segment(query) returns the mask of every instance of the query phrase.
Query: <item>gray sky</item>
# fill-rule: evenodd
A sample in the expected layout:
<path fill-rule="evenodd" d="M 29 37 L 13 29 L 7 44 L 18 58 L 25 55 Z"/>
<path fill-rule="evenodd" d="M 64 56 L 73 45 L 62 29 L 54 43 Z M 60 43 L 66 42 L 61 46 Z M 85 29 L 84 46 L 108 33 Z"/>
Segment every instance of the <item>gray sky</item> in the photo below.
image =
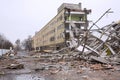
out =
<path fill-rule="evenodd" d="M 114 13 L 107 15 L 98 23 L 98 26 L 102 27 L 103 26 L 112 22 L 112 21 L 116 21 L 120 20 L 120 8 L 119 10 L 120 1 L 118 0 L 0 0 L 0 33 L 4 34 L 8 39 L 14 43 L 16 39 L 18 39 L 22 40 L 26 38 L 27 38 L 28 35 L 34 35 L 35 31 L 37 31 L 39 30 L 53 18 L 57 13 L 57 8 L 63 3 L 74 3 L 78 4 L 80 1 L 82 4 L 82 8 L 92 9 L 92 13 L 89 15 L 89 19 L 95 22 L 107 9 L 111 8 L 112 11 L 114 11 Z"/>

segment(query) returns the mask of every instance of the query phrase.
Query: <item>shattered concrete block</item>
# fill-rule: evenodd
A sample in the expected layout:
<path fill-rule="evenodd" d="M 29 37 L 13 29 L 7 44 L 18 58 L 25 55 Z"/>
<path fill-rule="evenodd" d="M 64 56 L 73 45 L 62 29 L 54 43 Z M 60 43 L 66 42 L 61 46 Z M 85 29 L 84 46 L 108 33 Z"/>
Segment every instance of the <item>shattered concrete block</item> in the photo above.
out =
<path fill-rule="evenodd" d="M 50 74 L 55 74 L 59 72 L 60 70 L 59 68 L 58 70 L 50 71 Z"/>
<path fill-rule="evenodd" d="M 107 61 L 104 57 L 100 57 L 92 56 L 90 57 L 91 59 L 91 61 L 100 62 L 98 63 L 103 63 L 107 64 L 111 62 Z"/>
<path fill-rule="evenodd" d="M 11 64 L 7 66 L 6 69 L 23 69 L 24 67 L 24 65 L 22 64 Z"/>
<path fill-rule="evenodd" d="M 80 74 L 84 72 L 84 71 L 85 70 L 81 69 L 77 71 L 77 74 Z"/>
<path fill-rule="evenodd" d="M 100 65 L 102 64 L 96 64 L 89 67 L 94 70 L 100 70 L 104 68 Z"/>
<path fill-rule="evenodd" d="M 6 73 L 4 71 L 0 71 L 0 75 L 4 75 Z"/>

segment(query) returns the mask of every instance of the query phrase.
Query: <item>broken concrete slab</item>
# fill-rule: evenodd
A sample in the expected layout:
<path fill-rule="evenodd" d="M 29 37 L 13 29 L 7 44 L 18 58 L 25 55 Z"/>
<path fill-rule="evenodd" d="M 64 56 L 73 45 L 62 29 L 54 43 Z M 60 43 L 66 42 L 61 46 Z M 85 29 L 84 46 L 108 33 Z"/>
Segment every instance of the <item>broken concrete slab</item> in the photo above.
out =
<path fill-rule="evenodd" d="M 7 66 L 6 69 L 23 69 L 24 67 L 24 65 L 22 64 L 11 64 Z"/>
<path fill-rule="evenodd" d="M 102 63 L 109 64 L 111 62 L 107 61 L 104 57 L 100 57 L 92 56 L 90 57 L 91 61 Z"/>
<path fill-rule="evenodd" d="M 56 70 L 52 71 L 54 70 L 50 71 L 50 74 L 55 74 L 59 72 L 61 70 L 59 69 L 57 70 Z"/>
<path fill-rule="evenodd" d="M 114 67 L 112 65 L 108 64 L 107 65 L 103 64 L 94 64 L 90 66 L 91 69 L 96 70 L 103 70 L 114 69 Z"/>
<path fill-rule="evenodd" d="M 90 57 L 91 61 L 96 62 L 102 63 L 105 64 L 112 64 L 115 65 L 113 64 L 119 65 L 120 63 L 114 60 L 112 60 L 108 57 L 109 58 L 101 57 L 92 56 Z"/>

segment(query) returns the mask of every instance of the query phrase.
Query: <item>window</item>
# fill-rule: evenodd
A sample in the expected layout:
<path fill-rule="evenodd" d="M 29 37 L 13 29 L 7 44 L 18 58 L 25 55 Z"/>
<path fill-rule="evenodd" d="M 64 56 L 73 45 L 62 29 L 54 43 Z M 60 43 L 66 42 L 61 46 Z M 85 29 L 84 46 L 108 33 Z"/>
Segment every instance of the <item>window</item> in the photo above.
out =
<path fill-rule="evenodd" d="M 69 30 L 69 24 L 67 22 L 65 25 L 65 29 L 68 30 Z"/>
<path fill-rule="evenodd" d="M 57 29 L 57 30 L 62 29 L 64 25 L 62 24 L 58 26 Z"/>
<path fill-rule="evenodd" d="M 57 20 L 57 21 L 61 21 L 63 19 L 62 15 L 58 17 Z"/>
<path fill-rule="evenodd" d="M 55 37 L 54 36 L 50 38 L 50 41 L 55 41 Z"/>

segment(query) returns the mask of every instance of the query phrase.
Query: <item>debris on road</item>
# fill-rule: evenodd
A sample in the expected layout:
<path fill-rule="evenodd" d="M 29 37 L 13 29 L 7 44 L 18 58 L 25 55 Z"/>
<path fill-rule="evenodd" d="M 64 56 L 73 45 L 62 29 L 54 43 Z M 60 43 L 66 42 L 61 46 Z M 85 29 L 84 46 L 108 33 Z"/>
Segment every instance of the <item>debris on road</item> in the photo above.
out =
<path fill-rule="evenodd" d="M 60 70 L 61 69 L 58 70 L 50 71 L 50 74 L 55 74 L 59 72 Z"/>
<path fill-rule="evenodd" d="M 94 70 L 105 70 L 110 69 L 114 69 L 114 67 L 110 65 L 97 64 L 93 64 L 95 65 L 91 65 L 90 68 Z"/>
<path fill-rule="evenodd" d="M 6 69 L 23 69 L 24 67 L 24 65 L 22 64 L 11 64 L 7 66 Z"/>
<path fill-rule="evenodd" d="M 0 71 L 0 75 L 4 75 L 6 73 L 4 71 Z"/>

